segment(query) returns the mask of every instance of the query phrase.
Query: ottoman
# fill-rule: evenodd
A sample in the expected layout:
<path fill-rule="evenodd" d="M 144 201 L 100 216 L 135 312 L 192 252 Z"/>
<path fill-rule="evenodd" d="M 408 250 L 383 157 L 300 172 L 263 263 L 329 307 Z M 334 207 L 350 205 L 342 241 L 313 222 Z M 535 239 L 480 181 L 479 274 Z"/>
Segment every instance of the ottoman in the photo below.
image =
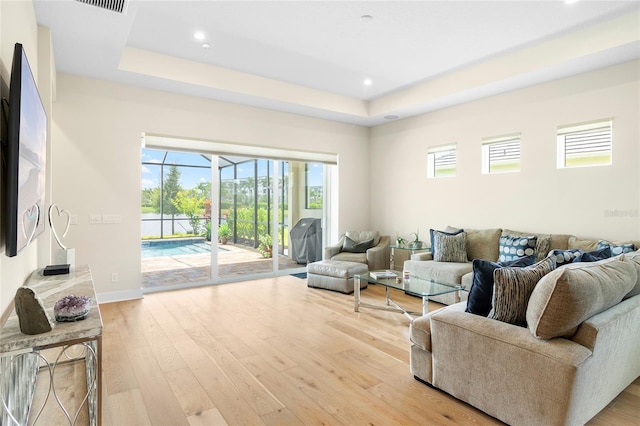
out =
<path fill-rule="evenodd" d="M 349 294 L 353 293 L 354 289 L 354 274 L 363 274 L 368 272 L 368 268 L 367 264 L 355 262 L 327 260 L 321 260 L 307 265 L 307 286 L 310 287 L 326 289 Z M 367 288 L 367 282 L 362 280 L 360 289 Z"/>

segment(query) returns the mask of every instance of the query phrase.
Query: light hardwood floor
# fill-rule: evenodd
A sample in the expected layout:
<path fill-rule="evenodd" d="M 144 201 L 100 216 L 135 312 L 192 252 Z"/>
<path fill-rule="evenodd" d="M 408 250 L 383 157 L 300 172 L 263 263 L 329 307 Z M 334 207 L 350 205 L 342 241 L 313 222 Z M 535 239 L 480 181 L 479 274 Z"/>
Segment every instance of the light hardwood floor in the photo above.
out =
<path fill-rule="evenodd" d="M 105 425 L 294 425 L 299 424 L 356 425 L 496 425 L 500 422 L 442 392 L 417 382 L 409 372 L 408 319 L 400 314 L 364 309 L 359 313 L 353 312 L 353 297 L 328 291 L 306 288 L 306 281 L 287 276 L 278 278 L 152 294 L 140 300 L 100 305 L 104 323 L 104 363 L 103 421 Z M 636 380 L 593 420 L 590 425 L 640 425 L 640 380 Z M 365 301 L 382 302 L 384 291 L 378 285 L 363 291 Z M 397 299 L 417 310 L 421 307 L 418 299 L 395 292 Z M 52 416 L 45 424 L 64 424 Z"/>

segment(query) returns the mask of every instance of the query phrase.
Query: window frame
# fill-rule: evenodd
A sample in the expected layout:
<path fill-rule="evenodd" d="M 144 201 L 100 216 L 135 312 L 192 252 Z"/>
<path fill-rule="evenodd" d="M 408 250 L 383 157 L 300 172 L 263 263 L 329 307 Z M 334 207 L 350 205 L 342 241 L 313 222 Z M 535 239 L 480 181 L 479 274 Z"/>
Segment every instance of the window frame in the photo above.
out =
<path fill-rule="evenodd" d="M 482 174 L 490 174 L 513 173 L 521 172 L 521 142 L 522 140 L 521 133 L 513 133 L 499 136 L 483 138 L 482 141 Z M 517 158 L 513 161 L 517 161 L 517 164 L 512 168 L 500 170 L 499 168 L 501 164 L 505 164 L 500 159 L 496 159 L 496 163 L 493 163 L 491 154 L 492 148 L 500 148 L 501 145 L 506 145 L 506 149 L 513 149 L 508 146 L 517 143 Z"/>
<path fill-rule="evenodd" d="M 586 167 L 611 166 L 613 163 L 613 118 L 606 118 L 587 122 L 557 126 L 557 169 L 566 169 Z M 569 156 L 571 152 L 567 152 L 567 136 L 583 137 L 588 136 L 595 137 L 595 134 L 588 135 L 589 132 L 595 132 L 601 130 L 608 133 L 608 140 L 606 136 L 598 140 L 593 142 L 594 144 L 601 143 L 608 145 L 608 149 L 605 154 L 608 158 L 608 162 L 598 162 L 594 160 L 584 160 L 579 164 L 573 164 Z M 588 152 L 606 152 L 603 150 L 599 150 L 593 149 Z M 574 151 L 580 149 L 580 147 L 573 147 Z M 576 141 L 577 146 L 581 141 Z M 578 162 L 574 158 L 573 162 Z"/>
<path fill-rule="evenodd" d="M 427 150 L 427 179 L 436 178 L 442 178 L 455 177 L 457 174 L 457 144 L 449 144 L 441 146 L 432 147 Z M 445 160 L 443 165 L 438 166 L 439 157 L 441 158 L 453 154 L 453 163 L 452 172 L 442 172 L 442 170 L 448 170 L 443 167 L 450 163 L 450 160 Z"/>

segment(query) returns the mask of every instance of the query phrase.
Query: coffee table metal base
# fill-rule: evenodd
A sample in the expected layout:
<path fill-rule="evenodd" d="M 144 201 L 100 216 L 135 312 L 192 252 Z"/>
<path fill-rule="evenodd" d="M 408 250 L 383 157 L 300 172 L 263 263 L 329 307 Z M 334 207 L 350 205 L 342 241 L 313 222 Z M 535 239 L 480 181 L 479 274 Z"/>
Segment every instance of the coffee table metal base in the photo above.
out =
<path fill-rule="evenodd" d="M 401 306 L 390 297 L 390 287 L 385 285 L 385 299 L 386 305 L 378 305 L 361 302 L 360 291 L 360 277 L 356 276 L 354 279 L 354 312 L 360 312 L 360 307 L 363 307 L 394 312 L 401 313 L 411 320 L 418 316 L 424 315 L 428 313 L 428 296 L 417 296 L 422 298 L 422 312 L 412 311 L 406 309 Z M 459 290 L 455 290 L 455 302 L 460 303 L 460 295 Z M 369 284 L 375 285 L 379 283 L 369 281 Z"/>

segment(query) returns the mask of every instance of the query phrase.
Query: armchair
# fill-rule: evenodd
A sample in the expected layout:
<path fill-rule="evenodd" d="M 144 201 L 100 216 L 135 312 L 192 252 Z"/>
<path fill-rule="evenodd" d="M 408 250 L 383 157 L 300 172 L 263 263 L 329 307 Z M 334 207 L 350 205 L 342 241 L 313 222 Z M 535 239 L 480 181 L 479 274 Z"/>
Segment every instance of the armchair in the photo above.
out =
<path fill-rule="evenodd" d="M 388 249 L 390 241 L 389 236 L 380 236 L 378 231 L 347 231 L 345 235 L 342 235 L 337 244 L 325 247 L 324 252 L 324 260 L 330 260 L 345 261 L 363 263 L 368 265 L 369 270 L 374 270 L 387 269 L 389 266 L 389 258 Z"/>

